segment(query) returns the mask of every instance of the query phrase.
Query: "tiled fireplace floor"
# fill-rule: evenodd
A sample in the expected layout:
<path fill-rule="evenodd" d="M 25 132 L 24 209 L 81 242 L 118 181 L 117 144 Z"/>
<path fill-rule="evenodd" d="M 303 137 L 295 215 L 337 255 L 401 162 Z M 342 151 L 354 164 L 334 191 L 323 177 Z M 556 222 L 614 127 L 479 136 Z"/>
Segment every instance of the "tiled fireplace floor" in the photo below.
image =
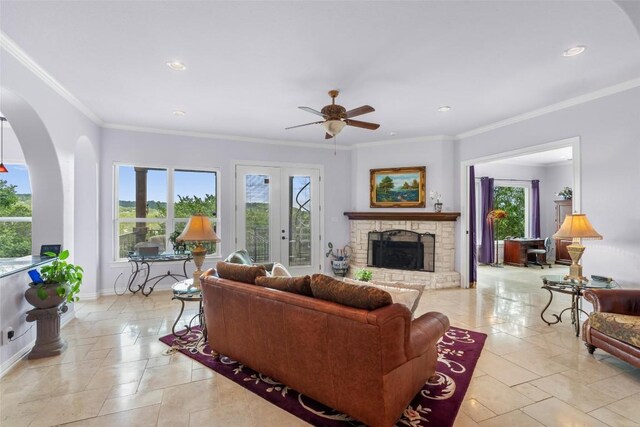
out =
<path fill-rule="evenodd" d="M 0 380 L 1 426 L 44 426 L 62 424 L 83 426 L 299 426 L 305 423 L 182 355 L 163 356 L 165 346 L 157 339 L 168 333 L 179 310 L 179 303 L 171 300 L 170 292 L 154 292 L 149 298 L 128 295 L 106 297 L 77 304 L 77 317 L 62 330 L 70 348 L 61 356 L 35 361 L 23 361 Z M 640 370 L 597 350 L 594 358 L 588 354 L 581 340 L 575 337 L 569 324 L 547 326 L 538 317 L 548 298 L 548 292 L 540 288 L 541 269 L 525 268 L 494 269 L 481 266 L 478 290 L 449 289 L 425 291 L 418 313 L 435 310 L 448 314 L 453 325 L 488 333 L 488 339 L 464 403 L 456 421 L 456 426 L 593 426 L 600 425 L 621 426 L 640 425 Z M 557 296 L 550 310 L 561 310 L 568 301 L 568 295 Z M 563 268 L 544 269 L 544 274 L 562 274 Z"/>

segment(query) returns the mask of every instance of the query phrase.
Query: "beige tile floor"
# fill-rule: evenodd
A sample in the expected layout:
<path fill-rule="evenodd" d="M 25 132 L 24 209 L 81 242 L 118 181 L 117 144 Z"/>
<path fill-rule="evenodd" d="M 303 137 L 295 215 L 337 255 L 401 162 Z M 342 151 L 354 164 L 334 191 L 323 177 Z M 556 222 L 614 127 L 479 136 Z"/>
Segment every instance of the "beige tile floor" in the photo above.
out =
<path fill-rule="evenodd" d="M 70 346 L 62 356 L 34 361 L 24 360 L 0 380 L 0 420 L 2 426 L 48 426 L 55 425 L 94 426 L 299 426 L 308 425 L 179 353 L 165 357 L 166 346 L 157 339 L 168 333 L 180 306 L 166 292 L 155 292 L 148 298 L 137 295 L 113 296 L 77 303 L 77 317 L 62 330 Z M 538 317 L 548 298 L 548 293 L 540 288 L 541 269 L 523 268 L 496 269 L 481 266 L 478 288 L 474 290 L 452 289 L 425 292 L 418 312 L 440 311 L 448 315 L 453 325 L 488 333 L 488 339 L 456 422 L 457 426 L 640 426 L 640 370 L 599 351 L 590 357 L 579 338 L 575 338 L 569 323 L 547 326 Z M 550 309 L 556 312 L 568 303 L 568 296 L 558 295 Z M 563 269 L 553 268 L 551 272 L 561 274 Z"/>

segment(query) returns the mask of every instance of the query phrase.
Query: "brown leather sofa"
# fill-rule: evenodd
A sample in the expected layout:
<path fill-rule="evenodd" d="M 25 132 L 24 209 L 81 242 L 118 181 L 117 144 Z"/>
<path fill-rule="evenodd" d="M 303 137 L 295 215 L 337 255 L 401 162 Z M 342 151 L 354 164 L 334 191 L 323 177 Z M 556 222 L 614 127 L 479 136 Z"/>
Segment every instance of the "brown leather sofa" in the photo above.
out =
<path fill-rule="evenodd" d="M 583 325 L 583 338 L 590 354 L 599 348 L 635 366 L 640 368 L 640 289 L 631 290 L 613 289 L 589 289 L 584 291 L 584 297 L 594 305 L 594 311 Z"/>
<path fill-rule="evenodd" d="M 210 276 L 201 276 L 203 302 L 209 343 L 212 348 L 326 405 L 349 415 L 373 427 L 389 427 L 394 425 L 412 399 L 434 373 L 437 360 L 436 343 L 449 327 L 449 320 L 445 315 L 435 312 L 425 314 L 411 322 L 409 309 L 401 305 L 394 304 L 370 311 L 351 307 L 306 296 Z"/>

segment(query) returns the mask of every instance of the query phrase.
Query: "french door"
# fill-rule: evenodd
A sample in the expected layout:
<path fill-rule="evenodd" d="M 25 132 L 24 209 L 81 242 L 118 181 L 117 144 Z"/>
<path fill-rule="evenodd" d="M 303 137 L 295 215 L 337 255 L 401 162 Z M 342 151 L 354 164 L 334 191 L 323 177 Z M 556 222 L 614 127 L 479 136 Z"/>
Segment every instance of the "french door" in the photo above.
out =
<path fill-rule="evenodd" d="M 294 275 L 312 274 L 321 271 L 319 180 L 319 169 L 306 168 L 236 165 L 236 249 L 245 249 L 250 253 L 255 262 L 280 262 Z"/>

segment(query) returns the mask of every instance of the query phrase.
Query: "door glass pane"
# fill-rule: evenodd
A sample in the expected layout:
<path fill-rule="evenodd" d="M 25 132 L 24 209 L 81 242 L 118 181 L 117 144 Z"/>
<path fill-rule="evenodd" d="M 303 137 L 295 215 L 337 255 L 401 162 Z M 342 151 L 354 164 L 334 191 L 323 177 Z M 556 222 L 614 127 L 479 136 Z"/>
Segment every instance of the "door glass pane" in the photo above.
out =
<path fill-rule="evenodd" d="M 257 175 L 247 174 L 245 177 L 245 221 L 246 249 L 249 253 L 255 262 L 267 262 L 271 260 L 270 247 L 270 238 L 269 234 L 270 226 L 269 220 L 270 216 L 270 187 L 269 189 L 270 177 L 267 175 Z"/>
<path fill-rule="evenodd" d="M 311 177 L 307 176 L 291 176 L 289 179 L 288 215 L 289 213 L 289 266 L 306 266 L 311 264 Z"/>

